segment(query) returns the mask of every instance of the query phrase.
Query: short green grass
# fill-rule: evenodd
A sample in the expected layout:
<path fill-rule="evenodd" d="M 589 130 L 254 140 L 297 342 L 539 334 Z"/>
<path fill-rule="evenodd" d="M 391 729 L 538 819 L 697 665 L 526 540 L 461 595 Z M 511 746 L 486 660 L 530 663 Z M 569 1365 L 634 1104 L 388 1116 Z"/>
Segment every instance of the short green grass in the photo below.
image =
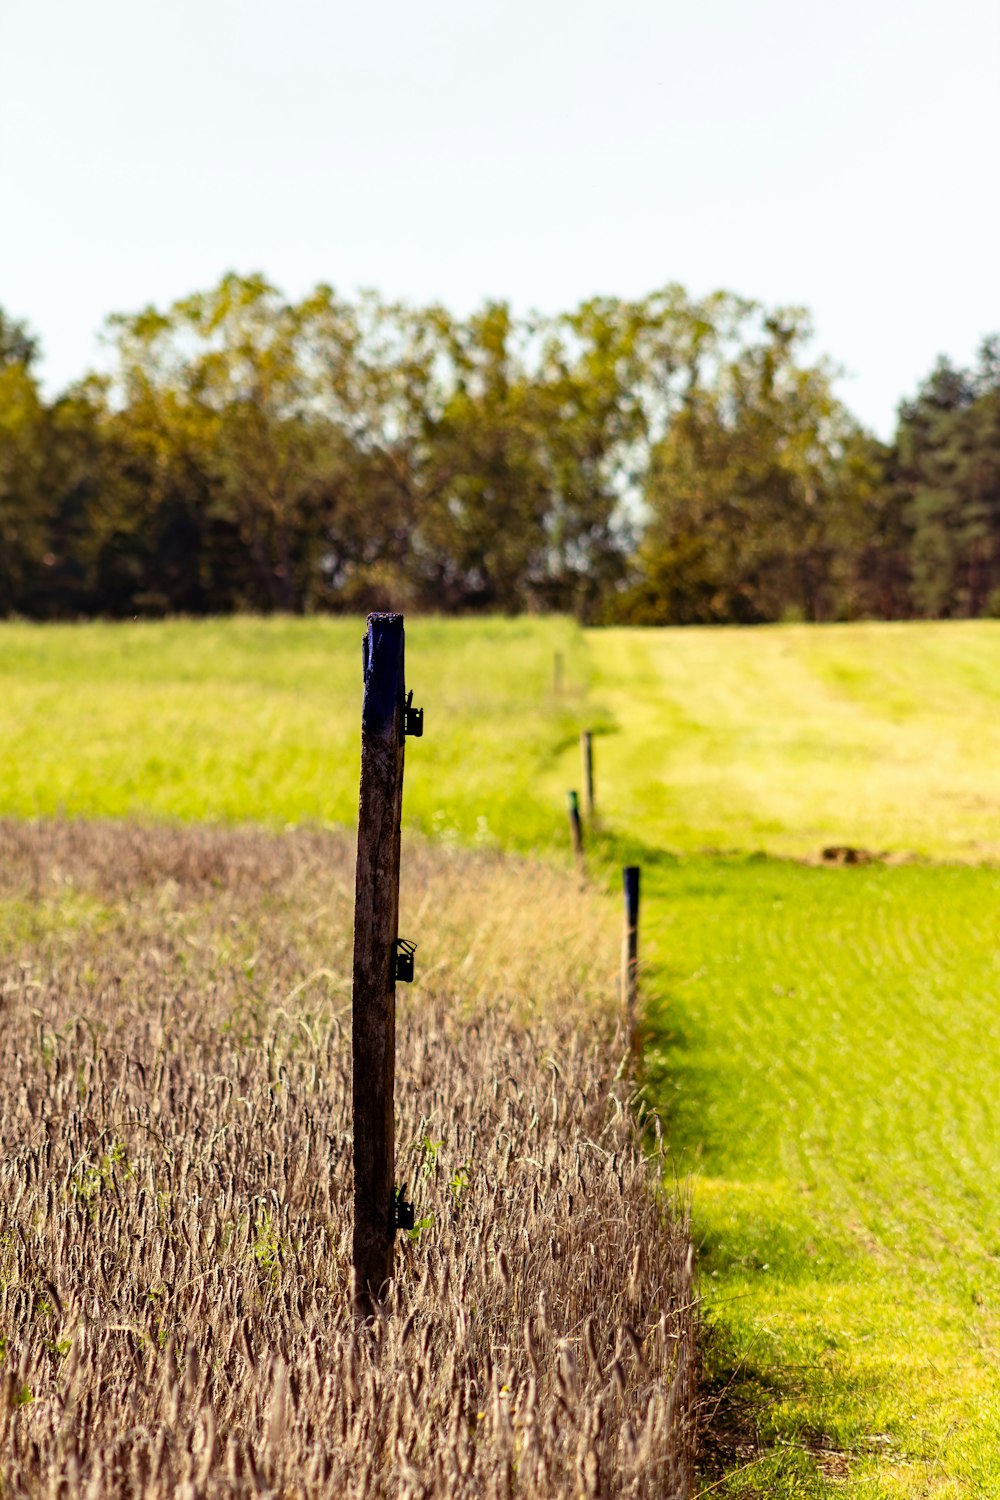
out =
<path fill-rule="evenodd" d="M 1000 1136 L 1000 872 L 984 863 L 1000 855 L 1000 626 L 983 623 L 741 631 L 611 631 L 590 637 L 594 693 L 618 731 L 601 743 L 602 806 L 623 850 L 644 862 L 648 1013 L 647 1086 L 667 1115 L 680 1170 L 691 1177 L 709 1323 L 709 1357 L 723 1459 L 715 1493 L 747 1497 L 839 1494 L 948 1497 L 1000 1495 Z M 829 843 L 887 852 L 894 863 L 829 869 L 810 864 Z"/>
<path fill-rule="evenodd" d="M 717 1392 L 733 1381 L 719 1416 L 731 1427 L 733 1397 L 770 1452 L 721 1490 L 732 1495 L 822 1494 L 850 1469 L 857 1494 L 988 1496 L 1000 1493 L 1000 1204 L 1000 871 L 964 866 L 824 870 L 776 860 L 694 861 L 651 867 L 646 888 L 655 917 L 647 1080 L 666 1117 L 681 1171 L 692 1174 L 705 1299 L 717 1332 L 709 1356 Z"/>
<path fill-rule="evenodd" d="M 426 739 L 408 746 L 405 820 L 433 835 L 565 856 L 565 789 L 579 783 L 577 730 L 596 728 L 597 790 L 605 831 L 592 845 L 595 875 L 636 857 L 644 866 L 643 946 L 648 1007 L 647 1087 L 670 1119 L 670 1141 L 694 1188 L 720 1457 L 714 1492 L 734 1496 L 989 1496 L 999 1494 L 1000 1149 L 994 1117 L 1000 1090 L 1000 875 L 987 863 L 1000 855 L 1000 624 L 972 624 L 581 633 L 564 620 L 416 623 L 407 627 L 409 677 L 428 714 Z M 0 812 L 350 822 L 357 800 L 360 622 L 235 620 L 203 624 L 0 628 Z M 815 865 L 821 847 L 835 842 L 923 860 L 825 870 Z M 566 688 L 553 693 L 553 652 L 564 654 Z"/>
<path fill-rule="evenodd" d="M 759 850 L 802 857 L 831 844 L 859 845 L 872 850 L 966 859 L 1000 859 L 1000 621 L 744 629 L 614 630 L 589 635 L 596 671 L 593 692 L 619 730 L 600 744 L 604 810 L 614 823 L 655 846 L 681 850 Z"/>
<path fill-rule="evenodd" d="M 360 620 L 235 619 L 226 621 L 0 627 L 0 811 L 23 816 L 139 816 L 186 820 L 349 823 L 356 817 L 362 672 Z M 526 849 L 548 845 L 562 831 L 557 766 L 565 746 L 577 744 L 580 704 L 588 683 L 589 657 L 582 636 L 568 620 L 418 621 L 407 628 L 408 682 L 425 711 L 426 736 L 408 757 L 405 808 L 409 826 L 446 838 Z M 554 653 L 563 655 L 563 692 L 553 693 Z"/>

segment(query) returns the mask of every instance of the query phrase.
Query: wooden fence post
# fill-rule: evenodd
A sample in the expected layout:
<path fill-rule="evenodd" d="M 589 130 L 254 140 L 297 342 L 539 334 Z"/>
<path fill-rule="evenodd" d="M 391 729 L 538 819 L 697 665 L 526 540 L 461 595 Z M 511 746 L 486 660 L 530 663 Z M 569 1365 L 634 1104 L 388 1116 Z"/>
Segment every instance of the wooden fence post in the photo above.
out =
<path fill-rule="evenodd" d="M 595 805 L 592 734 L 591 730 L 583 730 L 581 734 L 581 746 L 582 762 L 585 796 L 585 803 L 588 819 L 593 820 Z"/>
<path fill-rule="evenodd" d="M 573 849 L 578 864 L 582 867 L 584 855 L 583 832 L 579 809 L 579 802 L 578 793 L 575 790 L 568 792 L 568 809 Z"/>
<path fill-rule="evenodd" d="M 623 868 L 624 910 L 624 928 L 622 958 L 622 1018 L 630 1050 L 633 1042 L 638 987 L 638 935 L 640 888 L 640 866 L 628 866 Z"/>
<path fill-rule="evenodd" d="M 402 614 L 370 613 L 363 645 L 364 680 L 355 915 L 352 1010 L 354 1182 L 353 1264 L 355 1275 L 355 1311 L 366 1317 L 393 1273 L 395 1224 L 394 1159 L 395 976 L 398 927 L 401 816 L 404 758 L 404 635 Z"/>

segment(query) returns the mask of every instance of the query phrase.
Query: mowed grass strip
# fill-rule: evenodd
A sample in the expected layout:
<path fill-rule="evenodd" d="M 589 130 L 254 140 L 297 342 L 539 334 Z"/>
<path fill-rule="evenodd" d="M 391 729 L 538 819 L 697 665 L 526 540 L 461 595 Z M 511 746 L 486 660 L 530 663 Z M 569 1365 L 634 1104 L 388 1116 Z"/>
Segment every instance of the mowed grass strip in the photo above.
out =
<path fill-rule="evenodd" d="M 715 1436 L 721 1464 L 740 1471 L 720 1493 L 748 1496 L 843 1493 L 925 1496 L 1000 1494 L 1000 1325 L 1000 942 L 1000 872 L 989 868 L 916 866 L 826 870 L 772 861 L 691 861 L 652 870 L 647 887 L 653 948 L 645 985 L 654 995 L 646 1059 L 648 1087 L 664 1112 L 680 1170 L 691 1177 L 705 1310 L 717 1333 L 708 1348 L 714 1390 L 721 1398 Z"/>
<path fill-rule="evenodd" d="M 691 1180 L 718 1406 L 713 1492 L 745 1497 L 841 1494 L 944 1497 L 1000 1495 L 998 1108 L 1000 1093 L 1000 874 L 970 862 L 996 858 L 1000 828 L 1000 627 L 988 623 L 592 634 L 595 691 L 621 730 L 601 745 L 602 806 L 624 849 L 645 864 L 646 993 L 651 997 L 647 1084 L 670 1120 L 670 1140 Z M 756 849 L 815 861 L 828 843 L 956 861 L 829 869 L 750 855 Z M 733 858 L 691 856 L 697 849 L 744 850 Z"/>
<path fill-rule="evenodd" d="M 595 666 L 593 693 L 618 731 L 598 744 L 602 807 L 611 823 L 654 846 L 686 851 L 762 851 L 793 856 L 817 856 L 824 846 L 849 844 L 880 852 L 978 860 L 1000 858 L 1000 621 L 591 632 L 588 639 Z"/>

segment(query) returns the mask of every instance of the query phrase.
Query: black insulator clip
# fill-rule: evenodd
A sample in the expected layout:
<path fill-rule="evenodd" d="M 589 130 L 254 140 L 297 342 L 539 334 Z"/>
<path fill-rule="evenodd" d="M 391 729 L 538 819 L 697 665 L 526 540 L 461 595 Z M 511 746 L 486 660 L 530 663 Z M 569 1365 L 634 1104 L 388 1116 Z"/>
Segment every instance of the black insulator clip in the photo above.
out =
<path fill-rule="evenodd" d="M 423 722 L 424 712 L 423 708 L 416 708 L 412 706 L 413 692 L 411 689 L 407 696 L 404 714 L 404 736 L 423 737 Z"/>
<path fill-rule="evenodd" d="M 393 1231 L 406 1231 L 413 1230 L 415 1226 L 415 1212 L 414 1205 L 406 1199 L 407 1184 L 394 1190 L 393 1207 Z"/>
<path fill-rule="evenodd" d="M 415 969 L 414 958 L 415 950 L 417 945 L 405 939 L 397 938 L 394 962 L 394 979 L 398 982 L 409 983 L 413 982 Z"/>

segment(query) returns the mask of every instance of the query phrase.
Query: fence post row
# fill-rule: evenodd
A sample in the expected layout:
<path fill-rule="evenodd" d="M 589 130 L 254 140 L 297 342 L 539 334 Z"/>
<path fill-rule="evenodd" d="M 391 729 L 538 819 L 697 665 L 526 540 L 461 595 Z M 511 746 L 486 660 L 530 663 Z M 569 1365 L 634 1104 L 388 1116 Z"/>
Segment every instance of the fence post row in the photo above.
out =
<path fill-rule="evenodd" d="M 353 1264 L 355 1275 L 355 1311 L 366 1317 L 393 1273 L 396 1220 L 394 1165 L 395 988 L 398 927 L 401 818 L 406 718 L 403 615 L 375 612 L 369 615 L 363 646 L 364 678 L 354 940 L 352 1019 L 354 1182 Z"/>

